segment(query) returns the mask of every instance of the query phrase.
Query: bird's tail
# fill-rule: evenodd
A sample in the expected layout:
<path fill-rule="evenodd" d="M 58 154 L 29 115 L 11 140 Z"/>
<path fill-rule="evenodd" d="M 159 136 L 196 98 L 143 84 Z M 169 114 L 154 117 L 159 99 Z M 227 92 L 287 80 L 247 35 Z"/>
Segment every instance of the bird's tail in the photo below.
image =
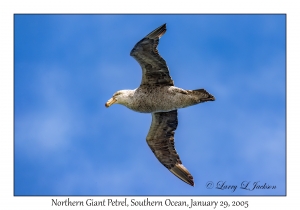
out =
<path fill-rule="evenodd" d="M 192 92 L 196 97 L 197 95 L 197 99 L 200 101 L 198 103 L 209 101 L 215 101 L 215 97 L 209 93 L 204 89 L 195 89 L 197 90 L 192 90 Z"/>

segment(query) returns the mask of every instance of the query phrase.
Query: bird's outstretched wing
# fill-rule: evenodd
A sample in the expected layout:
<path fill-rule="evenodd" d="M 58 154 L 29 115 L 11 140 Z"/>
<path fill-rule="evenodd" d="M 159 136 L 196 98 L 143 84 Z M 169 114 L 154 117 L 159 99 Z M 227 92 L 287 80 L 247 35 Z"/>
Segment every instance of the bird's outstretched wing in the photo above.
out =
<path fill-rule="evenodd" d="M 159 38 L 166 32 L 166 24 L 162 25 L 150 33 L 135 45 L 130 54 L 132 56 L 137 60 L 140 65 L 142 69 L 142 80 L 141 85 L 167 85 L 171 86 L 175 84 L 170 76 L 168 68 L 166 62 L 159 54 L 157 48 L 159 42 Z"/>
<path fill-rule="evenodd" d="M 194 186 L 194 182 L 192 176 L 187 169 L 183 166 L 178 154 L 177 153 L 174 146 L 174 134 L 178 124 L 177 115 L 177 109 L 169 112 L 162 112 L 152 113 L 152 121 L 151 126 L 146 139 L 148 144 L 152 151 L 159 161 L 175 175 L 183 181 L 190 185 Z"/>

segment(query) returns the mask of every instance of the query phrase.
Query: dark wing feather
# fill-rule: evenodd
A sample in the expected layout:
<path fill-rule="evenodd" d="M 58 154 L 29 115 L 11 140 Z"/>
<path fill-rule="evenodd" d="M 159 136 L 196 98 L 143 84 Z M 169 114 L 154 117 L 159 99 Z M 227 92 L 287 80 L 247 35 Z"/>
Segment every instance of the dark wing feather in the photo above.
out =
<path fill-rule="evenodd" d="M 159 42 L 159 38 L 166 32 L 166 24 L 162 25 L 150 33 L 144 38 L 135 45 L 130 54 L 132 56 L 137 60 L 140 65 L 142 69 L 142 80 L 141 85 L 167 85 L 172 86 L 175 84 L 170 76 L 168 68 L 165 60 L 158 54 L 157 47 Z"/>
<path fill-rule="evenodd" d="M 159 161 L 175 175 L 183 181 L 190 185 L 194 186 L 194 182 L 192 176 L 187 169 L 183 166 L 178 154 L 177 153 L 174 146 L 174 134 L 178 124 L 177 115 L 177 109 L 169 112 L 164 112 L 152 113 L 152 121 L 150 129 L 146 139 L 148 144 L 152 151 Z"/>

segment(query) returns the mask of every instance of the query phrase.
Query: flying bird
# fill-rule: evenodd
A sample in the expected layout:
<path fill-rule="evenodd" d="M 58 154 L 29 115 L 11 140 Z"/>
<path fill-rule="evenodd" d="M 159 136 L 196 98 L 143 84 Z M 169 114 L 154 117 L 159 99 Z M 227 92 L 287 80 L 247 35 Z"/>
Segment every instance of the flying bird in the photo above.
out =
<path fill-rule="evenodd" d="M 113 104 L 120 104 L 125 106 L 134 111 L 142 113 L 152 113 L 152 121 L 150 129 L 146 138 L 147 143 L 154 154 L 161 163 L 177 177 L 188 184 L 194 187 L 194 182 L 193 177 L 189 171 L 184 167 L 175 149 L 174 142 L 174 135 L 178 124 L 177 109 L 186 107 L 198 104 L 202 102 L 215 101 L 215 97 L 203 89 L 189 90 L 185 90 L 174 86 L 174 82 L 170 76 L 166 61 L 159 55 L 157 48 L 160 39 L 166 31 L 166 24 L 163 25 L 154 30 L 137 43 L 131 51 L 130 55 L 135 58 L 142 68 L 142 80 L 139 87 L 133 90 L 121 90 L 114 93 L 113 97 L 106 102 L 104 106 L 109 107 Z"/>

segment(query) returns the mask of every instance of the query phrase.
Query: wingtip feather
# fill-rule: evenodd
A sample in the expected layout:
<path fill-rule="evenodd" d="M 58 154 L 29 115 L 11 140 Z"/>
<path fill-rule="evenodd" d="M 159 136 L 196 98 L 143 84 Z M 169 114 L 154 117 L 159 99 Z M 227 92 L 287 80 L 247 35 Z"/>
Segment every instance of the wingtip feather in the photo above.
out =
<path fill-rule="evenodd" d="M 147 35 L 146 38 L 154 39 L 159 38 L 164 35 L 164 34 L 166 31 L 166 23 L 164 23 L 164 24 L 154 30 Z"/>
<path fill-rule="evenodd" d="M 180 179 L 186 183 L 192 186 L 194 186 L 194 182 L 193 177 L 187 169 L 181 164 L 177 164 L 169 170 L 171 171 L 171 172 Z"/>

